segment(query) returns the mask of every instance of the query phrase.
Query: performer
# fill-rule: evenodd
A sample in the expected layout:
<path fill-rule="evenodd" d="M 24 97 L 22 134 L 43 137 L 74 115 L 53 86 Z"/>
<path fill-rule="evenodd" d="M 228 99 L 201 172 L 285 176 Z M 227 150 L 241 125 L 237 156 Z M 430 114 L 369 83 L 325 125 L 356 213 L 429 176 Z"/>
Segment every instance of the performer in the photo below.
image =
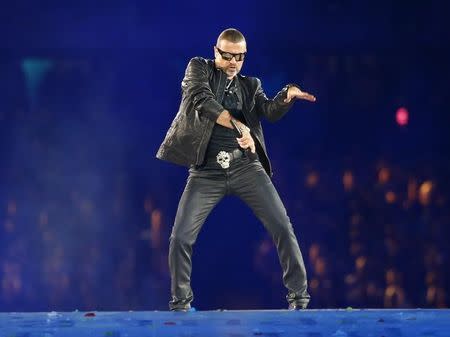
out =
<path fill-rule="evenodd" d="M 193 246 L 204 222 L 211 211 L 225 195 L 236 195 L 249 206 L 271 235 L 276 247 L 283 272 L 283 282 L 287 290 L 288 309 L 294 310 L 306 308 L 310 298 L 307 289 L 307 279 L 303 258 L 289 218 L 282 202 L 271 180 L 272 172 L 260 121 L 263 117 L 272 122 L 279 120 L 291 107 L 296 98 L 315 102 L 315 96 L 301 90 L 296 84 L 288 84 L 272 99 L 267 98 L 258 78 L 241 76 L 240 72 L 243 65 L 247 49 L 245 37 L 238 30 L 230 28 L 220 34 L 214 47 L 215 60 L 196 57 L 189 61 L 182 84 L 182 98 L 179 110 L 168 131 L 157 153 L 157 158 L 189 167 L 189 176 L 179 203 L 170 239 L 169 262 L 171 277 L 171 299 L 168 307 L 174 311 L 188 311 L 194 298 L 190 283 L 192 263 L 191 259 Z M 236 137 L 236 131 L 241 133 L 243 137 Z M 233 122 L 239 130 L 233 129 Z"/>

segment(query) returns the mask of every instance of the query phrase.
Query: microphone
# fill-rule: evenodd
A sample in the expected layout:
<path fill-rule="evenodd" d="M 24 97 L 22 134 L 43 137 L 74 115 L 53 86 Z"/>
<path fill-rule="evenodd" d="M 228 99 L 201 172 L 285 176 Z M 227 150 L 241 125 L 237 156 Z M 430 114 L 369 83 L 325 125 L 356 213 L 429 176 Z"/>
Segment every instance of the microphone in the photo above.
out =
<path fill-rule="evenodd" d="M 233 128 L 240 139 L 243 136 L 236 122 L 232 117 L 230 120 L 230 121 L 233 127 Z M 250 147 L 249 147 L 245 149 L 245 152 L 249 159 L 252 160 L 252 161 L 257 159 L 257 154 L 255 150 L 255 153 L 251 152 L 251 151 Z"/>

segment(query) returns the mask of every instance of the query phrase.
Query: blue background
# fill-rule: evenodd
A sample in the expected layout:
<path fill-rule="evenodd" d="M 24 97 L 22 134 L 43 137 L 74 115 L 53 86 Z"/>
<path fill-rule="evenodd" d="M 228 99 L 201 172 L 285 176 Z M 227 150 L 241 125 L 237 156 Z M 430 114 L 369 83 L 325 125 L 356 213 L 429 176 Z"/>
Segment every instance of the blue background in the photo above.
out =
<path fill-rule="evenodd" d="M 266 94 L 272 98 L 285 84 L 294 82 L 317 97 L 317 103 L 297 102 L 292 110 L 276 124 L 263 123 L 269 153 L 274 167 L 274 180 L 294 226 L 306 261 L 312 297 L 311 307 L 448 307 L 449 299 L 449 149 L 448 90 L 450 43 L 448 5 L 444 2 L 323 0 L 311 2 L 292 1 L 210 2 L 172 2 L 124 1 L 63 3 L 18 1 L 2 5 L 0 25 L 2 47 L 0 55 L 0 232 L 0 311 L 76 310 L 167 310 L 170 281 L 167 266 L 168 238 L 188 170 L 156 160 L 154 156 L 178 108 L 181 95 L 180 84 L 188 61 L 193 56 L 213 57 L 213 46 L 220 32 L 232 26 L 246 35 L 248 51 L 242 74 L 261 78 Z M 272 242 L 250 210 L 238 200 L 226 198 L 208 218 L 194 250 L 193 285 L 197 309 L 285 308 L 280 269 Z M 409 109 L 409 125 L 398 126 L 394 116 L 400 106 Z M 346 173 L 354 178 L 353 186 L 342 184 Z"/>

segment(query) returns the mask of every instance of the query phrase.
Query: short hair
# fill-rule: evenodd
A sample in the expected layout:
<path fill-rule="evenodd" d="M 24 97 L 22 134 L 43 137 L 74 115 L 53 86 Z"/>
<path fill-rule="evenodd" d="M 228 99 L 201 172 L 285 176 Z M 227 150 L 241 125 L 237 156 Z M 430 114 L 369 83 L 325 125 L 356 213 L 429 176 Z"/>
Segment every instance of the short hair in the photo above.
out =
<path fill-rule="evenodd" d="M 238 30 L 233 28 L 229 28 L 221 32 L 217 40 L 217 46 L 221 40 L 226 40 L 233 43 L 238 43 L 244 41 L 246 41 L 244 35 Z"/>

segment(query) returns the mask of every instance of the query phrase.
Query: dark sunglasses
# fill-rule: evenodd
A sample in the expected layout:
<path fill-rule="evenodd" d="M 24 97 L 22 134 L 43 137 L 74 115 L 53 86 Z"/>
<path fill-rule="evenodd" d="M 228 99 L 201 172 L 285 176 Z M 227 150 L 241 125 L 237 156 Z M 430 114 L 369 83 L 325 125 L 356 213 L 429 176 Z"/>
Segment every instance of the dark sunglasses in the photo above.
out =
<path fill-rule="evenodd" d="M 236 54 L 228 52 L 223 51 L 217 47 L 216 46 L 217 50 L 223 59 L 227 61 L 231 61 L 233 57 L 234 57 L 237 62 L 242 61 L 244 60 L 246 53 L 247 52 L 242 53 L 238 53 Z"/>

